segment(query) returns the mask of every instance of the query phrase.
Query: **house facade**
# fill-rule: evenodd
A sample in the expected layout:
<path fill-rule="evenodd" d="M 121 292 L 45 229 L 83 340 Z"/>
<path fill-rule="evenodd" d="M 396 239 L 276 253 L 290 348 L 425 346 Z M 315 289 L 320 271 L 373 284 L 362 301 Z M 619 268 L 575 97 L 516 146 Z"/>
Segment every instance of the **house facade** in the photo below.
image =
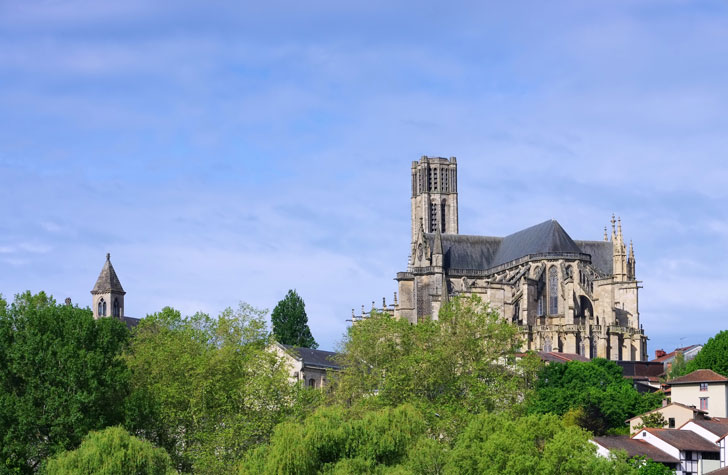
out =
<path fill-rule="evenodd" d="M 706 412 L 711 417 L 728 418 L 728 378 L 708 369 L 701 369 L 667 382 L 670 387 L 672 401 L 697 408 Z"/>

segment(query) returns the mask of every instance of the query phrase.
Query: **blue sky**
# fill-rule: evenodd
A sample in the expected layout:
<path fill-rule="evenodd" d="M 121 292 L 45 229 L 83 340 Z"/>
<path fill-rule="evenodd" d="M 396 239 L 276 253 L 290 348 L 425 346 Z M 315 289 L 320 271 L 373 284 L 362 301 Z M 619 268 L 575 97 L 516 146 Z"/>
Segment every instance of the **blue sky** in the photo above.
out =
<path fill-rule="evenodd" d="M 51 0 L 27 2 L 0 0 L 0 289 L 6 297 L 29 288 L 86 305 L 107 251 L 127 292 L 126 313 L 138 317 L 171 305 L 189 314 L 199 310 L 215 314 L 241 300 L 269 310 L 293 287 L 305 298 L 312 331 L 323 349 L 334 348 L 345 330 L 352 308 L 393 296 L 395 273 L 406 268 L 409 245 L 409 168 L 423 154 L 459 157 L 460 233 L 505 235 L 554 217 L 576 239 L 600 239 L 612 212 L 621 215 L 626 239 L 634 240 L 638 278 L 645 283 L 640 296 L 641 321 L 650 337 L 649 352 L 703 341 L 728 325 L 728 3 L 723 1 L 387 2 L 239 2 Z"/>

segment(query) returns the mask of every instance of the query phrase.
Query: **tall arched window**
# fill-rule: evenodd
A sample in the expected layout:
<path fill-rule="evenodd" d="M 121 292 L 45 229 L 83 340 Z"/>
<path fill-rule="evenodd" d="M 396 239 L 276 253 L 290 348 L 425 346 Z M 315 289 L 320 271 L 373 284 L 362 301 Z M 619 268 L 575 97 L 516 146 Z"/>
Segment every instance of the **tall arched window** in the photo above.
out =
<path fill-rule="evenodd" d="M 553 315 L 558 314 L 558 275 L 556 267 L 552 266 L 549 271 L 548 283 L 549 293 L 548 299 L 549 301 L 549 314 Z"/>
<path fill-rule="evenodd" d="M 101 298 L 98 304 L 98 312 L 97 312 L 99 316 L 106 316 L 106 303 L 104 299 L 102 298 Z"/>
<path fill-rule="evenodd" d="M 436 231 L 438 214 L 437 211 L 437 203 L 433 201 L 433 202 L 430 203 L 430 228 L 429 232 L 433 233 Z"/>
<path fill-rule="evenodd" d="M 441 231 L 442 233 L 446 233 L 446 201 L 442 199 L 441 206 L 440 211 L 441 211 L 440 215 L 441 219 L 440 218 L 441 226 Z"/>
<path fill-rule="evenodd" d="M 116 317 L 120 317 L 120 308 L 119 303 L 117 298 L 114 298 L 113 307 L 113 316 Z"/>

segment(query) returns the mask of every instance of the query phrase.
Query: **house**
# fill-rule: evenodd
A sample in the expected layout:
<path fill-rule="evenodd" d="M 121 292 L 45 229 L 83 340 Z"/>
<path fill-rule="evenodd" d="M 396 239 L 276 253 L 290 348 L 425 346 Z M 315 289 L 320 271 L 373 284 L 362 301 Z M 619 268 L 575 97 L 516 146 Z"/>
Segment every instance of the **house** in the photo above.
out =
<path fill-rule="evenodd" d="M 678 428 L 691 421 L 698 419 L 706 419 L 706 412 L 693 407 L 678 403 L 672 402 L 661 407 L 632 418 L 627 421 L 630 426 L 630 434 L 634 434 L 638 431 L 637 427 L 641 425 L 643 421 L 642 417 L 648 414 L 661 413 L 667 422 L 666 428 Z"/>
<path fill-rule="evenodd" d="M 679 353 L 682 353 L 685 362 L 692 360 L 700 351 L 704 345 L 691 345 L 681 348 L 677 348 L 673 351 L 668 353 L 661 349 L 655 350 L 655 358 L 650 362 L 658 362 L 662 364 L 664 369 L 663 372 L 665 373 L 669 372 L 675 359 Z"/>
<path fill-rule="evenodd" d="M 272 346 L 272 350 L 284 359 L 289 369 L 290 377 L 291 381 L 301 381 L 306 387 L 315 388 L 323 388 L 327 383 L 327 376 L 330 371 L 339 371 L 341 368 L 337 361 L 338 353 L 329 351 L 285 345 L 276 342 Z"/>
<path fill-rule="evenodd" d="M 690 430 L 644 428 L 634 435 L 633 439 L 645 441 L 671 456 L 679 459 L 679 464 L 676 470 L 677 475 L 695 474 L 700 475 L 720 468 L 720 446 L 704 438 L 700 435 Z"/>
<path fill-rule="evenodd" d="M 680 427 L 681 430 L 689 430 L 698 434 L 704 438 L 712 442 L 717 443 L 728 435 L 728 419 L 720 418 L 707 418 L 705 419 L 696 419 L 687 422 Z"/>
<path fill-rule="evenodd" d="M 610 436 L 606 437 L 595 437 L 590 441 L 597 446 L 597 454 L 608 459 L 614 450 L 621 450 L 626 452 L 629 458 L 642 456 L 665 465 L 676 471 L 680 462 L 679 458 L 669 454 L 644 440 L 637 439 L 633 439 L 628 436 Z"/>
<path fill-rule="evenodd" d="M 718 417 L 723 418 L 728 417 L 728 378 L 708 369 L 700 369 L 683 376 L 666 382 L 670 386 L 672 401 L 690 406 L 694 406 L 706 412 L 712 417 Z"/>

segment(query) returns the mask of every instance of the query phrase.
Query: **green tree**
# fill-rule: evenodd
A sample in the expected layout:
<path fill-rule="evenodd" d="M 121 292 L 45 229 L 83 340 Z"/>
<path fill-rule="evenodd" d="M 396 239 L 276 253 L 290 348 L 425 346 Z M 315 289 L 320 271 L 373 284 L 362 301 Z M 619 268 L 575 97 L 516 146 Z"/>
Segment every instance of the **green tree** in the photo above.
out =
<path fill-rule="evenodd" d="M 566 426 L 560 417 L 550 414 L 543 415 L 537 414 L 514 418 L 506 414 L 480 414 L 474 418 L 455 444 L 449 461 L 445 467 L 445 473 L 452 474 L 564 474 L 628 474 L 635 473 L 634 468 L 624 460 L 602 458 L 596 455 L 596 447 L 589 442 L 589 433 L 577 427 Z"/>
<path fill-rule="evenodd" d="M 668 425 L 668 421 L 664 417 L 662 413 L 658 412 L 651 412 L 645 414 L 641 416 L 642 422 L 635 427 L 635 433 L 644 428 L 663 428 Z"/>
<path fill-rule="evenodd" d="M 686 374 L 689 372 L 687 366 L 683 352 L 677 352 L 668 372 L 666 379 L 668 380 L 677 378 Z"/>
<path fill-rule="evenodd" d="M 295 290 L 289 290 L 285 297 L 276 305 L 271 315 L 273 336 L 278 342 L 282 344 L 315 349 L 319 345 L 315 342 L 308 325 L 308 319 L 305 310 L 305 303 Z"/>
<path fill-rule="evenodd" d="M 659 406 L 661 399 L 661 394 L 642 394 L 636 391 L 628 380 L 623 377 L 621 368 L 613 362 L 598 358 L 587 362 L 578 362 L 556 363 L 545 366 L 540 373 L 533 396 L 528 402 L 528 410 L 532 413 L 551 413 L 563 415 L 574 409 L 581 409 L 581 414 L 571 414 L 580 426 L 599 435 L 611 430 L 626 430 L 625 421 L 632 416 L 646 412 Z"/>
<path fill-rule="evenodd" d="M 95 320 L 89 310 L 65 305 L 57 305 L 53 298 L 42 292 L 35 295 L 27 292 L 17 296 L 12 304 L 0 306 L 0 461 L 9 472 L 31 473 L 47 457 L 62 450 L 75 448 L 89 431 L 120 423 L 123 419 L 124 400 L 128 392 L 129 372 L 121 356 L 130 335 L 125 325 L 117 319 L 107 318 Z"/>
<path fill-rule="evenodd" d="M 687 364 L 687 368 L 686 373 L 694 371 L 698 369 L 710 369 L 724 376 L 728 376 L 728 330 L 724 330 L 709 339 L 698 354 L 691 360 Z"/>
<path fill-rule="evenodd" d="M 514 355 L 520 339 L 516 327 L 506 322 L 476 296 L 465 298 L 454 298 L 441 309 L 438 320 L 431 320 L 412 325 L 406 319 L 396 319 L 386 314 L 376 314 L 351 326 L 343 342 L 342 363 L 343 370 L 333 377 L 334 397 L 343 404 L 361 404 L 393 407 L 407 402 L 437 407 L 427 414 L 439 413 L 444 423 L 457 422 L 457 418 L 447 417 L 440 411 L 461 412 L 462 420 L 467 420 L 467 414 L 515 407 L 527 393 L 531 378 L 523 368 L 516 363 Z"/>
<path fill-rule="evenodd" d="M 62 452 L 47 460 L 43 467 L 43 472 L 48 474 L 59 475 L 161 475 L 176 473 L 173 469 L 169 455 L 162 449 L 156 448 L 150 443 L 132 436 L 121 427 L 110 427 L 102 431 L 92 432 L 85 437 L 79 448 L 71 451 Z"/>
<path fill-rule="evenodd" d="M 127 356 L 127 363 L 133 372 L 132 385 L 134 391 L 127 405 L 127 429 L 167 450 L 178 470 L 203 473 L 225 473 L 249 449 L 268 440 L 274 426 L 292 412 L 296 402 L 296 387 L 288 382 L 287 370 L 273 352 L 267 350 L 269 340 L 263 312 L 242 303 L 238 310 L 227 309 L 216 319 L 200 313 L 184 319 L 177 310 L 167 308 L 144 319 L 136 329 Z"/>

